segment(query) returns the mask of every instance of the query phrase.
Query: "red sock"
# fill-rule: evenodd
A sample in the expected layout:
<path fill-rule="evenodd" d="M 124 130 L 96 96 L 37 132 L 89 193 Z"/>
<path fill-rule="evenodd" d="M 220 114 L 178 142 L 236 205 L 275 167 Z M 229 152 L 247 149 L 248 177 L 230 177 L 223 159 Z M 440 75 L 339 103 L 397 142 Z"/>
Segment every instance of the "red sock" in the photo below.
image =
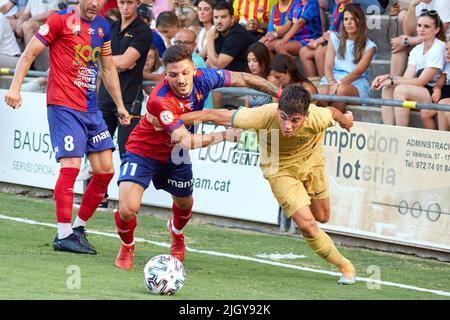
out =
<path fill-rule="evenodd" d="M 192 206 L 186 209 L 181 209 L 176 206 L 174 202 L 172 206 L 173 216 L 173 225 L 176 229 L 180 231 L 183 229 L 190 219 L 192 215 Z"/>
<path fill-rule="evenodd" d="M 115 215 L 115 220 L 117 228 L 118 233 L 123 243 L 128 244 L 132 244 L 134 241 L 134 231 L 136 227 L 137 223 L 137 220 L 135 215 L 131 221 L 125 222 L 120 218 L 119 210 L 116 210 Z"/>
<path fill-rule="evenodd" d="M 88 221 L 94 213 L 98 207 L 104 196 L 107 190 L 109 184 L 111 180 L 114 175 L 113 173 L 95 173 L 92 178 L 87 187 L 82 198 L 82 201 L 78 213 L 78 217 L 84 221 Z"/>
<path fill-rule="evenodd" d="M 54 197 L 56 205 L 56 214 L 58 223 L 71 223 L 72 218 L 72 214 L 74 193 L 74 186 L 76 178 L 79 172 L 79 168 L 65 167 L 60 169 L 60 172 L 54 190 Z"/>

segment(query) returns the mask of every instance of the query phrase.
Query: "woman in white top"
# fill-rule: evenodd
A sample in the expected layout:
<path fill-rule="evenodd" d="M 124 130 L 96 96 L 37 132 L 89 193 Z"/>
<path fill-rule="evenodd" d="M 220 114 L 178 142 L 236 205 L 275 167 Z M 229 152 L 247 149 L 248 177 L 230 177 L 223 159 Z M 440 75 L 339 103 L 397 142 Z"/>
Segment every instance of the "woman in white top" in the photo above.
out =
<path fill-rule="evenodd" d="M 422 42 L 411 51 L 408 62 L 408 66 L 403 77 L 395 77 L 388 75 L 382 75 L 375 78 L 372 84 L 372 88 L 376 90 L 384 88 L 383 97 L 398 100 L 410 100 L 420 102 L 432 103 L 432 98 L 433 88 L 439 78 L 444 66 L 445 42 L 445 34 L 443 28 L 443 24 L 437 12 L 433 10 L 424 10 L 418 18 L 417 27 L 417 33 Z M 410 110 L 406 108 L 381 107 L 383 122 L 390 125 L 409 126 L 409 120 Z M 437 125 L 433 118 L 438 114 L 433 110 L 421 110 L 421 115 L 424 127 L 430 129 L 437 129 Z"/>
<path fill-rule="evenodd" d="M 333 32 L 330 33 L 330 42 L 328 43 L 325 61 L 325 75 L 321 80 L 319 84 L 319 93 L 328 95 L 369 97 L 370 85 L 368 78 L 368 69 L 373 58 L 376 52 L 376 44 L 366 37 L 368 30 L 364 12 L 360 5 L 356 4 L 347 4 L 344 8 L 342 21 L 340 29 L 340 36 Z M 342 112 L 345 112 L 346 103 L 340 102 L 332 102 L 320 101 L 319 105 L 323 106 L 330 105 L 338 109 Z"/>
<path fill-rule="evenodd" d="M 197 6 L 198 10 L 197 11 L 198 19 L 202 27 L 197 37 L 197 45 L 196 50 L 202 58 L 206 60 L 207 53 L 206 50 L 206 38 L 205 34 L 213 25 L 213 9 L 216 3 L 216 0 L 201 0 L 197 2 Z"/>
<path fill-rule="evenodd" d="M 447 43 L 446 54 L 446 63 L 442 75 L 433 89 L 433 96 L 432 94 L 433 103 L 447 104 L 450 105 L 450 39 Z M 438 111 L 438 130 L 450 131 L 450 111 L 447 112 L 443 111 Z"/>

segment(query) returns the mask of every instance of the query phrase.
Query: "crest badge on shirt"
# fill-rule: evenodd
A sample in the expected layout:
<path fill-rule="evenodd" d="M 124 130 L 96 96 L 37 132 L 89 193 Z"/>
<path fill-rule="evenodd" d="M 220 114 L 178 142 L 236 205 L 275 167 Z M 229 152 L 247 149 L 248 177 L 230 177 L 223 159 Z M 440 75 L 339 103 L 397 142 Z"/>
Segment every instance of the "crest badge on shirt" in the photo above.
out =
<path fill-rule="evenodd" d="M 49 27 L 48 24 L 44 24 L 40 26 L 38 32 L 41 36 L 45 36 L 48 35 L 49 31 Z"/>
<path fill-rule="evenodd" d="M 172 112 L 168 110 L 166 110 L 161 112 L 159 117 L 162 123 L 166 125 L 167 125 L 173 122 L 174 118 L 174 116 Z"/>
<path fill-rule="evenodd" d="M 72 27 L 72 33 L 75 35 L 79 35 L 81 32 L 81 26 L 78 24 L 74 24 Z"/>
<path fill-rule="evenodd" d="M 98 29 L 98 34 L 100 38 L 103 38 L 104 35 L 103 30 L 100 26 Z"/>

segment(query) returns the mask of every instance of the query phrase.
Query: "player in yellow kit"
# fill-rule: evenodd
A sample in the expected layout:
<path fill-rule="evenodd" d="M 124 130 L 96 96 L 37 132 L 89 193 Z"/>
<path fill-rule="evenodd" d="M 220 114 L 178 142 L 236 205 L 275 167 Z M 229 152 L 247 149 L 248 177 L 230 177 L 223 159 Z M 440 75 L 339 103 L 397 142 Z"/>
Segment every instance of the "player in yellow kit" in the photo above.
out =
<path fill-rule="evenodd" d="M 261 153 L 261 168 L 264 176 L 270 184 L 273 193 L 286 215 L 294 220 L 308 244 L 319 256 L 338 267 L 342 273 L 339 284 L 354 284 L 356 279 L 356 271 L 352 263 L 339 252 L 330 237 L 318 227 L 317 221 L 324 223 L 329 220 L 330 206 L 328 183 L 325 174 L 322 146 L 326 129 L 335 125 L 336 121 L 343 128 L 349 131 L 353 124 L 353 117 L 350 111 L 344 114 L 333 108 L 321 108 L 311 104 L 311 97 L 308 91 L 300 85 L 290 85 L 284 89 L 278 104 L 274 103 L 255 108 L 241 108 L 236 111 L 228 110 L 206 110 L 190 113 L 182 117 L 186 125 L 196 122 L 202 122 L 211 121 L 221 125 L 226 125 L 244 129 L 253 129 L 257 131 Z"/>

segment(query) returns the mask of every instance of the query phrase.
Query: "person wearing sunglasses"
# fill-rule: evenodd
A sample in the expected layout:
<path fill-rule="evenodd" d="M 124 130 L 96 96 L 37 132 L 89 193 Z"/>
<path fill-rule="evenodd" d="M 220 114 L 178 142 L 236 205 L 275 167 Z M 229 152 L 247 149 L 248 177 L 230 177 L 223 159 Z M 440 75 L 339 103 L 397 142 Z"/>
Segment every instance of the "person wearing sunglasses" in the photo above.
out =
<path fill-rule="evenodd" d="M 372 84 L 372 89 L 379 90 L 386 87 L 392 92 L 394 100 L 408 100 L 421 102 L 432 103 L 433 88 L 436 84 L 444 67 L 445 46 L 446 37 L 443 28 L 443 24 L 439 16 L 436 11 L 424 9 L 419 17 L 417 24 L 417 34 L 422 42 L 411 51 L 408 61 L 408 66 L 403 76 L 382 75 L 375 78 Z M 410 109 L 404 108 L 382 107 L 383 119 L 385 123 L 402 126 L 409 126 Z M 434 119 L 438 113 L 433 110 L 421 110 L 421 115 L 424 127 L 428 129 L 438 129 Z"/>

